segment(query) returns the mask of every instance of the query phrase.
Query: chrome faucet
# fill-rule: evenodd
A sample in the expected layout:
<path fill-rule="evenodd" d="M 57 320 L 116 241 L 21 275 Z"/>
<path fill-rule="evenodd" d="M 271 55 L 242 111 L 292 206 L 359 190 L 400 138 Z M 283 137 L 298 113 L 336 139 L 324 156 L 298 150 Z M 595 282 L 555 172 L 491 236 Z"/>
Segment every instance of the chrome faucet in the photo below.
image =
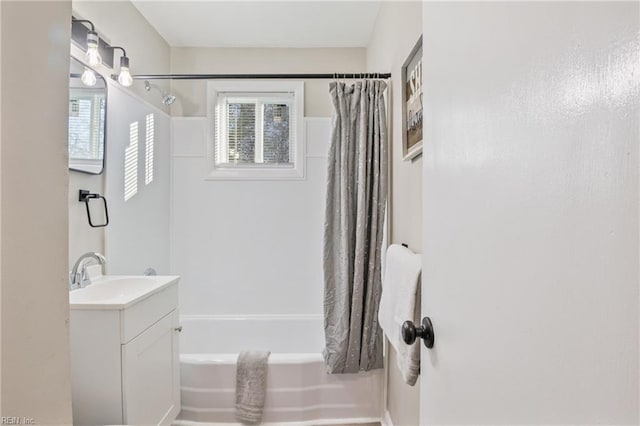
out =
<path fill-rule="evenodd" d="M 102 266 L 102 273 L 105 274 L 106 263 L 106 259 L 102 254 L 94 252 L 87 252 L 79 257 L 75 263 L 69 275 L 69 288 L 72 290 L 85 287 L 91 283 L 90 278 L 87 273 L 86 267 L 93 260 L 97 261 L 98 264 Z"/>

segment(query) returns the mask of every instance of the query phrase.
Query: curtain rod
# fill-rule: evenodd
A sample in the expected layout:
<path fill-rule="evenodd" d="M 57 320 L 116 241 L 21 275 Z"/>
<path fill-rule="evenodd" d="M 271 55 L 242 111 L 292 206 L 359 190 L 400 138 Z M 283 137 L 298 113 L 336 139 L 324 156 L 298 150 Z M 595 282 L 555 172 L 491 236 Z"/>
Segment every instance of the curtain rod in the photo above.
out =
<path fill-rule="evenodd" d="M 166 79 L 179 80 L 222 79 L 347 79 L 370 78 L 387 79 L 391 78 L 391 73 L 334 73 L 332 74 L 167 74 L 145 75 L 137 75 L 131 76 L 135 79 L 153 80 Z"/>

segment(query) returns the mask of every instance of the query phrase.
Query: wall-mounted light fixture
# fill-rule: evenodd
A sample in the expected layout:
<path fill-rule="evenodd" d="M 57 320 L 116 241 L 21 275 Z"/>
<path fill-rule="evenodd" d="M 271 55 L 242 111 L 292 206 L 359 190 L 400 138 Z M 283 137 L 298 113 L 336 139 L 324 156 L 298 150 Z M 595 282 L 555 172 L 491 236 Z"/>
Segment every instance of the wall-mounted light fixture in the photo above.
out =
<path fill-rule="evenodd" d="M 123 86 L 128 87 L 132 85 L 133 81 L 129 68 L 129 59 L 127 56 L 125 49 L 119 46 L 113 46 L 112 49 L 114 50 L 119 49 L 124 53 L 120 58 L 120 70 L 117 79 L 119 83 Z"/>
<path fill-rule="evenodd" d="M 111 46 L 99 37 L 92 22 L 88 20 L 72 17 L 72 40 L 78 45 L 86 51 L 85 58 L 86 63 L 91 67 L 102 65 L 108 68 L 113 68 L 114 58 L 114 52 L 117 48 L 123 52 L 120 58 L 120 67 L 118 75 L 112 75 L 113 79 L 118 81 L 122 86 L 127 87 L 131 86 L 133 82 L 129 67 L 129 59 L 124 48 L 120 46 Z M 96 84 L 96 77 L 93 71 L 87 67 L 82 75 L 82 80 L 85 85 L 90 86 Z M 83 25 L 88 24 L 90 29 Z"/>
<path fill-rule="evenodd" d="M 95 30 L 95 26 L 91 21 L 82 19 L 82 20 L 72 17 L 72 27 L 74 23 L 80 24 L 83 23 L 88 23 L 92 29 L 86 31 L 86 43 L 85 47 L 86 51 L 85 55 L 85 59 L 90 66 L 96 66 L 102 64 L 102 58 L 100 54 L 98 49 L 99 45 L 99 36 Z"/>
<path fill-rule="evenodd" d="M 99 38 L 97 33 L 92 30 L 87 33 L 87 50 L 85 56 L 87 61 L 90 66 L 96 66 L 102 64 L 102 59 L 99 53 L 98 48 L 98 43 Z"/>

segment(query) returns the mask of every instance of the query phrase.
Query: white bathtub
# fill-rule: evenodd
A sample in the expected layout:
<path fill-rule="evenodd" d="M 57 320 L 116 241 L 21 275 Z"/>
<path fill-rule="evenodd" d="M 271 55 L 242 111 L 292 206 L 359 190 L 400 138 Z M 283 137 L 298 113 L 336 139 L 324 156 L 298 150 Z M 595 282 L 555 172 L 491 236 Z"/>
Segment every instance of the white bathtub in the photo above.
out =
<path fill-rule="evenodd" d="M 182 409 L 177 424 L 187 425 L 193 422 L 239 424 L 235 422 L 235 363 L 240 350 L 270 350 L 267 391 L 262 424 L 284 425 L 310 425 L 377 422 L 381 418 L 383 373 L 381 369 L 366 373 L 343 375 L 330 375 L 326 373 L 321 351 L 323 344 L 322 317 L 314 315 L 266 315 L 262 316 L 182 316 L 181 353 L 181 401 Z"/>

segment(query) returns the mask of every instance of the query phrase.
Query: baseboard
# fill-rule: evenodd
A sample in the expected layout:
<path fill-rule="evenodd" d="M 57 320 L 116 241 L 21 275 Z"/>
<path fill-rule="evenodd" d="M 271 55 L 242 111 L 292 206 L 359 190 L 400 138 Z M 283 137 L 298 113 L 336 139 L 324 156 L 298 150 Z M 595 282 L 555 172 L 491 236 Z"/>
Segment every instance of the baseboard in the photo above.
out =
<path fill-rule="evenodd" d="M 385 410 L 382 421 L 383 426 L 393 426 L 393 422 L 392 422 L 390 414 L 388 410 Z"/>

